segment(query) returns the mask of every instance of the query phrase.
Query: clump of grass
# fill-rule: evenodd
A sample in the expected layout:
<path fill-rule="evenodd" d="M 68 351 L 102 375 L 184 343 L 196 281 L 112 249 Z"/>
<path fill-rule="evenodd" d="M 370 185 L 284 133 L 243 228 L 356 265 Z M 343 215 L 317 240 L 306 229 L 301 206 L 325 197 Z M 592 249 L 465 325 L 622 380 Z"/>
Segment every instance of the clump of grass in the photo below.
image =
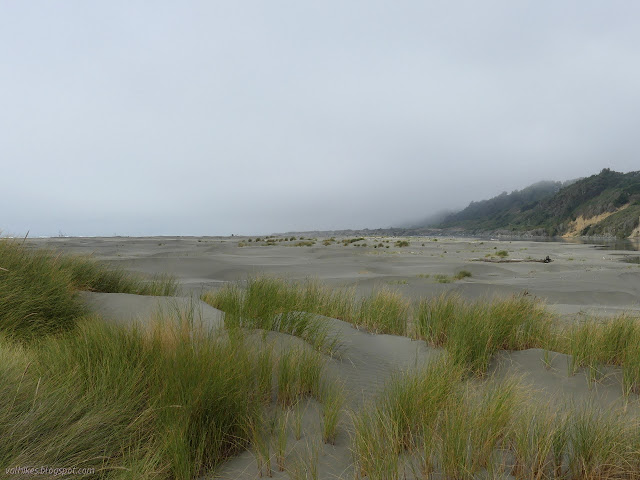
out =
<path fill-rule="evenodd" d="M 226 323 L 246 327 L 280 331 L 299 336 L 315 345 L 322 345 L 322 349 L 328 349 L 324 345 L 335 346 L 336 339 L 330 335 L 325 324 L 313 314 L 317 314 L 340 319 L 362 326 L 375 332 L 402 335 L 407 333 L 407 320 L 410 314 L 410 302 L 398 292 L 385 289 L 379 290 L 359 301 L 355 300 L 355 290 L 332 290 L 321 285 L 317 281 L 292 282 L 272 277 L 250 277 L 244 287 L 240 284 L 230 284 L 217 291 L 205 293 L 201 298 L 213 306 L 226 312 Z"/>
<path fill-rule="evenodd" d="M 275 437 L 276 459 L 277 466 L 279 471 L 285 471 L 285 459 L 287 443 L 287 430 L 289 415 L 289 410 L 285 410 L 277 414 L 275 419 L 276 427 Z"/>
<path fill-rule="evenodd" d="M 304 412 L 302 405 L 302 402 L 298 402 L 294 407 L 293 418 L 293 425 L 294 435 L 296 440 L 300 440 L 302 436 L 302 423 Z"/>
<path fill-rule="evenodd" d="M 319 478 L 318 466 L 319 460 L 320 447 L 317 442 L 307 443 L 304 452 L 299 453 L 293 463 L 293 466 L 286 471 L 291 480 L 318 480 Z"/>
<path fill-rule="evenodd" d="M 364 410 L 353 416 L 354 431 L 352 442 L 352 450 L 354 458 L 354 467 L 356 471 L 356 478 L 368 478 L 374 480 L 391 480 L 399 478 L 399 471 L 400 463 L 398 454 L 393 448 L 389 448 L 389 444 L 394 445 L 398 443 L 397 434 L 392 424 L 378 409 L 372 408 Z"/>
<path fill-rule="evenodd" d="M 625 256 L 621 259 L 622 261 L 623 262 L 633 264 L 640 264 L 640 256 Z"/>
<path fill-rule="evenodd" d="M 637 426 L 632 422 L 616 413 L 588 404 L 573 410 L 571 415 L 570 424 L 568 428 L 568 466 L 573 478 L 590 479 L 613 478 L 625 478 L 630 472 L 630 468 L 637 465 L 637 452 L 629 449 L 633 444 Z"/>
<path fill-rule="evenodd" d="M 519 382 L 514 378 L 508 378 L 501 381 L 491 381 L 474 392 L 469 403 L 472 432 L 470 437 L 473 451 L 473 458 L 472 463 L 474 471 L 491 468 L 491 460 L 494 452 L 497 448 L 502 447 L 508 432 L 508 427 L 512 417 L 515 413 L 518 405 L 522 404 L 524 398 L 519 388 Z"/>
<path fill-rule="evenodd" d="M 159 321 L 144 330 L 140 327 L 127 328 L 95 320 L 85 322 L 72 332 L 42 340 L 34 349 L 12 349 L 0 343 L 1 356 L 10 355 L 16 359 L 13 363 L 2 363 L 1 369 L 10 377 L 0 385 L 0 400 L 5 407 L 0 414 L 0 458 L 8 464 L 42 464 L 86 465 L 88 460 L 108 478 L 117 477 L 124 471 L 143 479 L 157 474 L 163 478 L 191 479 L 211 469 L 249 443 L 249 427 L 257 421 L 262 401 L 256 376 L 258 356 L 239 338 L 217 336 L 200 328 L 193 322 Z"/>
<path fill-rule="evenodd" d="M 386 387 L 379 400 L 353 416 L 354 426 L 353 442 L 354 460 L 361 475 L 371 478 L 397 478 L 399 463 L 398 456 L 407 451 L 413 451 L 424 437 L 425 430 L 433 430 L 440 411 L 449 400 L 461 381 L 463 370 L 443 356 L 423 369 L 395 377 Z"/>
<path fill-rule="evenodd" d="M 10 239 L 0 239 L 0 329 L 13 337 L 27 339 L 49 334 L 63 332 L 73 328 L 79 319 L 86 313 L 77 296 L 77 290 L 147 294 L 174 294 L 177 289 L 176 281 L 169 277 L 164 277 L 149 281 L 123 271 L 109 268 L 88 257 L 68 256 L 62 255 L 46 250 L 34 250 L 26 248 L 23 244 Z"/>
<path fill-rule="evenodd" d="M 439 460 L 440 467 L 447 478 L 463 479 L 472 478 L 472 461 L 471 452 L 469 446 L 469 440 L 471 432 L 471 425 L 469 415 L 463 404 L 459 400 L 445 409 L 444 409 L 439 419 L 438 428 L 438 440 L 436 449 Z"/>
<path fill-rule="evenodd" d="M 602 365 L 612 365 L 621 366 L 623 370 L 623 389 L 625 394 L 640 391 L 640 319 L 626 315 L 625 314 L 606 321 L 592 319 L 572 325 L 564 330 L 556 342 L 556 348 L 571 354 L 570 372 L 574 374 L 579 367 L 588 367 L 590 379 L 597 378 Z"/>
<path fill-rule="evenodd" d="M 637 435 L 638 421 L 617 411 L 605 411 L 591 403 L 566 409 L 549 405 L 538 405 L 528 402 L 529 393 L 521 387 L 517 377 L 480 384 L 465 380 L 465 368 L 445 355 L 423 371 L 396 377 L 389 383 L 378 401 L 353 416 L 354 429 L 352 445 L 357 476 L 375 479 L 402 478 L 403 457 L 417 455 L 422 477 L 427 478 L 437 470 L 447 478 L 475 478 L 479 475 L 512 475 L 516 478 L 534 478 L 607 479 L 634 478 L 640 464 Z M 515 462 L 512 467 L 507 458 L 512 458 Z"/>
<path fill-rule="evenodd" d="M 55 258 L 64 270 L 68 270 L 71 274 L 75 288 L 90 291 L 160 296 L 173 296 L 179 294 L 179 285 L 173 276 L 165 274 L 156 275 L 149 278 L 144 278 L 136 274 L 102 264 L 89 256 L 64 256 L 60 255 Z"/>
<path fill-rule="evenodd" d="M 541 303 L 535 299 L 522 296 L 486 301 L 468 302 L 456 295 L 447 295 L 421 301 L 418 307 L 416 330 L 418 337 L 438 346 L 444 346 L 456 361 L 468 367 L 475 375 L 483 375 L 487 368 L 492 355 L 498 350 L 517 350 L 540 347 L 550 336 L 551 322 Z"/>
<path fill-rule="evenodd" d="M 269 440 L 270 434 L 268 426 L 268 421 L 263 411 L 251 418 L 246 424 L 246 433 L 253 447 L 253 452 L 256 462 L 258 468 L 259 476 L 262 477 L 264 471 L 268 477 L 272 477 L 271 464 L 270 442 Z"/>
<path fill-rule="evenodd" d="M 452 283 L 452 281 L 451 277 L 448 276 L 443 274 L 435 274 L 433 277 L 436 282 L 445 284 Z"/>
<path fill-rule="evenodd" d="M 444 346 L 449 337 L 450 329 L 461 309 L 466 307 L 465 303 L 459 295 L 449 294 L 445 294 L 428 299 L 423 299 L 420 303 L 418 307 L 416 326 L 416 333 L 418 337 L 424 339 L 437 346 Z"/>
<path fill-rule="evenodd" d="M 405 280 L 393 280 L 386 282 L 391 285 L 407 285 L 409 281 Z"/>
<path fill-rule="evenodd" d="M 569 426 L 566 414 L 547 404 L 541 405 L 533 405 L 524 403 L 517 414 L 513 417 L 509 434 L 509 446 L 515 457 L 514 474 L 517 478 L 531 478 L 535 479 L 550 478 L 559 478 L 562 472 L 562 462 L 567 443 L 567 430 Z"/>
<path fill-rule="evenodd" d="M 337 340 L 328 329 L 327 324 L 317 317 L 315 313 L 332 315 L 349 314 L 346 311 L 351 304 L 349 292 L 335 293 L 315 282 L 297 283 L 274 277 L 259 276 L 248 278 L 244 284 L 229 284 L 219 290 L 205 293 L 201 297 L 204 301 L 226 313 L 225 318 L 226 325 L 277 331 L 284 332 L 301 337 L 319 349 L 330 351 L 335 347 Z"/>
<path fill-rule="evenodd" d="M 273 375 L 275 363 L 273 348 L 270 346 L 261 346 L 255 354 L 255 362 L 256 370 L 255 375 L 257 383 L 257 390 L 262 401 L 265 404 L 270 404 L 273 390 Z"/>
<path fill-rule="evenodd" d="M 321 394 L 320 387 L 320 379 L 322 371 L 324 367 L 324 362 L 318 353 L 307 349 L 297 348 L 293 348 L 288 350 L 281 355 L 279 359 L 277 371 L 278 382 L 277 389 L 277 398 L 279 403 L 285 407 L 290 407 L 296 404 L 302 396 L 312 395 L 318 398 Z"/>
<path fill-rule="evenodd" d="M 407 299 L 398 292 L 386 289 L 382 289 L 373 293 L 371 296 L 363 298 L 361 302 L 356 323 L 377 333 L 383 333 L 401 335 L 407 334 L 407 328 L 410 305 Z"/>
<path fill-rule="evenodd" d="M 299 241 L 294 244 L 294 246 L 300 247 L 305 246 L 313 246 L 315 243 L 315 241 L 308 240 L 306 241 Z"/>
<path fill-rule="evenodd" d="M 460 280 L 464 278 L 467 278 L 472 276 L 472 273 L 466 270 L 462 270 L 455 274 L 453 278 L 456 280 Z"/>
<path fill-rule="evenodd" d="M 433 277 L 436 282 L 446 284 L 466 278 L 472 276 L 471 272 L 463 270 L 454 275 L 453 277 L 443 274 L 435 274 Z M 428 275 L 422 277 L 427 278 L 430 276 Z"/>
<path fill-rule="evenodd" d="M 494 452 L 504 444 L 519 395 L 516 381 L 509 379 L 498 383 L 492 382 L 481 389 L 468 387 L 452 398 L 442 411 L 438 425 L 438 452 L 443 471 L 448 478 L 472 478 L 482 470 L 490 472 L 495 468 Z"/>
<path fill-rule="evenodd" d="M 296 357 L 297 351 L 288 351 L 279 357 L 278 368 L 278 376 L 277 399 L 279 403 L 285 407 L 289 407 L 295 403 L 300 392 L 300 376 L 299 365 L 296 361 Z"/>
<path fill-rule="evenodd" d="M 410 246 L 410 245 L 409 241 L 403 240 L 397 240 L 394 245 L 399 248 L 406 247 Z"/>
<path fill-rule="evenodd" d="M 500 250 L 495 253 L 496 256 L 503 258 L 507 257 L 509 255 L 508 251 L 504 250 Z"/>
<path fill-rule="evenodd" d="M 0 330 L 13 337 L 27 338 L 66 331 L 74 327 L 77 321 L 85 312 L 77 299 L 73 273 L 62 266 L 60 261 L 46 251 L 29 251 L 16 241 L 1 239 L 0 247 Z"/>
<path fill-rule="evenodd" d="M 356 237 L 358 238 L 344 239 L 343 239 L 341 243 L 344 245 L 342 246 L 348 246 L 349 244 L 353 244 L 366 239 L 363 237 Z"/>
<path fill-rule="evenodd" d="M 322 385 L 320 392 L 320 400 L 322 404 L 322 438 L 325 443 L 335 444 L 338 431 L 338 426 L 342 409 L 345 401 L 344 393 L 344 386 L 339 383 L 326 381 Z"/>

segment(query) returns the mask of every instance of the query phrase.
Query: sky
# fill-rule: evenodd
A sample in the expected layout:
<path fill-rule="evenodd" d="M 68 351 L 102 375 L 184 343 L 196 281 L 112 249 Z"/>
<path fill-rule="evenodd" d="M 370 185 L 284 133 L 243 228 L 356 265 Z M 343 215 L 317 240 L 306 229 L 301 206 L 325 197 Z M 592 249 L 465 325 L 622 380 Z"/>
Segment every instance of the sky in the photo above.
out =
<path fill-rule="evenodd" d="M 461 209 L 473 200 L 481 200 L 543 180 L 567 180 L 594 174 L 607 167 L 620 172 L 640 170 L 640 28 L 640 3 L 625 1 L 419 1 L 397 0 L 127 1 L 1 2 L 0 8 L 0 233 L 8 235 L 53 236 L 142 235 L 249 235 L 291 231 L 390 227 L 414 222 L 444 209 Z"/>

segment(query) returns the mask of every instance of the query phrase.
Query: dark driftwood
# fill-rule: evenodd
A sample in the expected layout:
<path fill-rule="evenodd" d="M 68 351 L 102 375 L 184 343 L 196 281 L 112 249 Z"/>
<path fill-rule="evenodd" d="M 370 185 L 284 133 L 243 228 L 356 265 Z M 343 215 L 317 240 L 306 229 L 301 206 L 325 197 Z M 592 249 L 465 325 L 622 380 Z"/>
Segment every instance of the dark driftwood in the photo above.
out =
<path fill-rule="evenodd" d="M 491 258 L 476 258 L 470 260 L 472 261 L 479 261 L 493 263 L 515 263 L 530 262 L 545 263 L 549 263 L 553 261 L 548 257 L 544 259 L 507 259 L 499 258 L 501 259 Z"/>

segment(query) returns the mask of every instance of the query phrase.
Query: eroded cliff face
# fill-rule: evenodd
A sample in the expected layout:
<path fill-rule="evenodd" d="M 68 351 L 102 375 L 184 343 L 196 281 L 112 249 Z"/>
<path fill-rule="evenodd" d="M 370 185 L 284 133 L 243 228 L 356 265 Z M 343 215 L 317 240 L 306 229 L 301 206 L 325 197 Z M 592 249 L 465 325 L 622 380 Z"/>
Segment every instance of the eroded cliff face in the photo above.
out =
<path fill-rule="evenodd" d="M 612 215 L 621 211 L 629 207 L 631 203 L 627 203 L 613 211 L 607 212 L 587 218 L 581 215 L 574 221 L 569 224 L 567 232 L 562 235 L 563 238 L 568 238 L 581 236 L 582 232 L 588 227 L 596 225 Z"/>
<path fill-rule="evenodd" d="M 635 228 L 632 232 L 629 238 L 639 238 L 640 236 L 640 218 L 639 216 L 638 223 L 638 227 Z"/>

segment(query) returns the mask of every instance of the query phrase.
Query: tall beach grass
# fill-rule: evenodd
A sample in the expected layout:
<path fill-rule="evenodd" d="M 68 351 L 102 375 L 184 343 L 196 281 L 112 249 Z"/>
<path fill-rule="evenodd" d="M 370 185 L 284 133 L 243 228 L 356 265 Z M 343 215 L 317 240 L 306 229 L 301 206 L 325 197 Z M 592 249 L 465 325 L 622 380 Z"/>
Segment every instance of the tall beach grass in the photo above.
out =
<path fill-rule="evenodd" d="M 277 277 L 263 276 L 254 276 L 248 278 L 245 282 L 231 283 L 218 290 L 207 292 L 201 296 L 202 300 L 225 312 L 229 323 L 235 323 L 247 328 L 260 328 L 285 332 L 300 336 L 313 344 L 329 340 L 330 335 L 322 326 L 324 322 L 314 317 L 318 315 L 335 318 L 363 327 L 374 332 L 402 335 L 407 333 L 408 319 L 411 313 L 410 302 L 397 292 L 387 289 L 378 290 L 368 297 L 357 299 L 354 289 L 332 289 L 315 280 L 292 281 Z"/>
<path fill-rule="evenodd" d="M 437 297 L 422 300 L 417 307 L 416 322 L 416 336 L 435 346 L 445 347 L 456 363 L 467 366 L 474 375 L 482 375 L 486 372 L 493 354 L 499 350 L 520 350 L 545 346 L 551 334 L 552 317 L 538 300 L 522 296 L 489 300 L 468 301 L 457 295 L 442 295 Z"/>
<path fill-rule="evenodd" d="M 354 426 L 352 445 L 356 478 L 383 480 L 404 478 L 409 471 L 417 478 L 473 479 L 482 478 L 553 479 L 578 480 L 640 479 L 640 419 L 626 414 L 621 409 L 607 410 L 595 403 L 557 405 L 536 403 L 528 389 L 516 378 L 490 379 L 479 382 L 465 376 L 460 366 L 443 357 L 422 370 L 392 379 L 383 393 L 375 402 L 361 411 L 352 414 Z"/>
<path fill-rule="evenodd" d="M 640 393 L 640 319 L 625 314 L 606 320 L 592 318 L 564 327 L 555 339 L 553 347 L 571 355 L 570 371 L 574 373 L 581 367 L 587 367 L 589 378 L 596 379 L 601 376 L 602 367 L 609 365 L 620 366 L 623 371 L 623 391 L 627 396 L 631 393 Z"/>
<path fill-rule="evenodd" d="M 264 354 L 262 348 L 238 335 L 226 335 L 199 327 L 196 322 L 167 318 L 148 327 L 126 327 L 111 325 L 96 319 L 86 321 L 72 332 L 40 340 L 27 347 L 0 337 L 0 372 L 4 381 L 0 386 L 0 438 L 0 462 L 4 465 L 21 465 L 25 464 L 85 466 L 96 468 L 99 478 L 168 478 L 191 479 L 215 468 L 225 459 L 244 448 L 252 441 L 251 425 L 259 425 L 265 399 L 264 370 L 272 374 L 276 365 L 271 356 Z M 311 390 L 309 374 L 299 373 L 309 366 L 297 363 L 297 386 L 300 395 Z"/>
<path fill-rule="evenodd" d="M 174 294 L 177 290 L 177 283 L 170 277 L 166 276 L 152 280 L 146 280 L 117 269 L 112 269 L 87 257 L 66 256 L 46 250 L 32 250 L 15 240 L 5 238 L 0 240 L 0 330 L 13 337 L 20 338 L 33 338 L 37 336 L 63 332 L 73 328 L 78 320 L 86 313 L 77 296 L 78 290 L 164 295 Z"/>

